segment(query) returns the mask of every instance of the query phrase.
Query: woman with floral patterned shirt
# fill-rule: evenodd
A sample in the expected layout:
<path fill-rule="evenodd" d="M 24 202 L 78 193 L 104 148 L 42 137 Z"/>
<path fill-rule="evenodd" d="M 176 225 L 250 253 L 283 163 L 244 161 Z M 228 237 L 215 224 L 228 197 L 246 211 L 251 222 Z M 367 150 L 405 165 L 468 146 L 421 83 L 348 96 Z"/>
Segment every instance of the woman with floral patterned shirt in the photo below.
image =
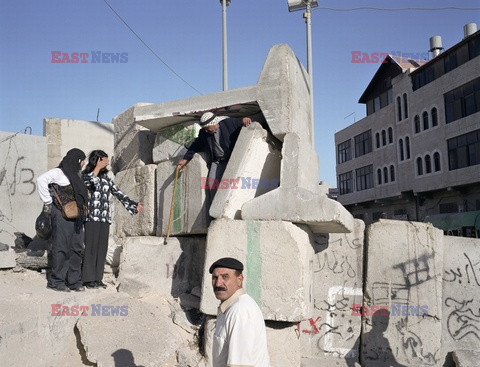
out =
<path fill-rule="evenodd" d="M 82 281 L 87 288 L 96 288 L 101 287 L 106 288 L 106 285 L 102 282 L 105 262 L 108 247 L 109 229 L 111 223 L 110 202 L 110 195 L 115 196 L 124 206 L 131 215 L 144 212 L 143 203 L 134 201 L 120 191 L 116 186 L 114 182 L 108 175 L 108 171 L 107 167 L 109 163 L 108 155 L 103 150 L 95 150 L 90 153 L 88 163 L 82 173 L 82 178 L 89 191 L 88 208 L 89 213 L 85 223 L 85 251 L 82 270 Z"/>

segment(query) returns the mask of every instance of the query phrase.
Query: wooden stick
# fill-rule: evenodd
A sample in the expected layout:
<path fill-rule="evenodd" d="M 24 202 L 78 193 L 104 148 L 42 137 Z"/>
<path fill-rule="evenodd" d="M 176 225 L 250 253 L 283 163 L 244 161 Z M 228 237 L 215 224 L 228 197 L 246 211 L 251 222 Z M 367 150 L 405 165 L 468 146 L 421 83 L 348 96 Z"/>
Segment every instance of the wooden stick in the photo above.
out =
<path fill-rule="evenodd" d="M 176 189 L 178 177 L 178 175 L 180 168 L 179 166 L 176 167 L 174 185 L 173 190 L 171 203 L 170 210 L 168 225 L 167 230 L 167 235 L 164 241 L 164 245 L 166 245 L 171 231 L 171 227 L 173 218 L 174 207 L 175 201 Z"/>

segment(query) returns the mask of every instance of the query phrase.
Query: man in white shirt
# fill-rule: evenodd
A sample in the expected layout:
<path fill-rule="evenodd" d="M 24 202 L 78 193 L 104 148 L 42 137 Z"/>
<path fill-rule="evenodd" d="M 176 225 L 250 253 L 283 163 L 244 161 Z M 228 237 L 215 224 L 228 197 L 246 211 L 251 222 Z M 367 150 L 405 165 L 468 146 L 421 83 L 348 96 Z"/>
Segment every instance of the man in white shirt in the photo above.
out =
<path fill-rule="evenodd" d="M 267 345 L 265 323 L 260 309 L 253 298 L 243 291 L 243 264 L 236 259 L 227 257 L 218 260 L 211 265 L 209 271 L 212 275 L 212 285 L 216 298 L 221 301 L 217 315 L 216 326 L 213 341 L 213 367 L 233 367 L 237 366 L 248 367 L 270 367 Z"/>

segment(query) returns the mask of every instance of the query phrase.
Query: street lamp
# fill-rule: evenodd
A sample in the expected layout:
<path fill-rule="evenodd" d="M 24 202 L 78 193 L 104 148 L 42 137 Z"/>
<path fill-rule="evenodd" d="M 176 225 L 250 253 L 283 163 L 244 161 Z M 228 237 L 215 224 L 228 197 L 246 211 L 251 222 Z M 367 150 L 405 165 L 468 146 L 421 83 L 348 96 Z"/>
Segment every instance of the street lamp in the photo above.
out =
<path fill-rule="evenodd" d="M 307 51 L 307 70 L 310 77 L 310 88 L 311 110 L 311 139 L 313 144 L 314 138 L 314 117 L 313 94 L 313 75 L 312 52 L 311 29 L 311 9 L 318 6 L 318 2 L 315 0 L 288 0 L 288 7 L 290 12 L 306 9 L 303 15 L 305 19 L 306 25 Z"/>
<path fill-rule="evenodd" d="M 227 54 L 227 36 L 226 13 L 226 7 L 230 5 L 231 1 L 232 0 L 219 0 L 222 5 L 222 21 L 223 53 L 223 89 L 224 91 L 228 90 L 228 68 L 227 63 L 228 65 Z"/>

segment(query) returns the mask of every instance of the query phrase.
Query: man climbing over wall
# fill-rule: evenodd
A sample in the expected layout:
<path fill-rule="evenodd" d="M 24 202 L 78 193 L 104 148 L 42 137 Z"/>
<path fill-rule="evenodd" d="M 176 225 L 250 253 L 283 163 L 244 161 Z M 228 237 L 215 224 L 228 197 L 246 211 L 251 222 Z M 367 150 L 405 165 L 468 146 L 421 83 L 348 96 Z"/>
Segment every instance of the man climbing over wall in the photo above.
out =
<path fill-rule="evenodd" d="M 236 142 L 242 126 L 249 126 L 251 123 L 251 119 L 247 117 L 241 118 L 231 118 L 227 116 L 218 116 L 211 112 L 205 112 L 200 119 L 200 124 L 202 128 L 198 136 L 193 142 L 183 158 L 176 165 L 183 170 L 186 165 L 193 157 L 195 153 L 202 151 L 209 153 L 210 158 L 208 179 L 206 187 L 209 204 L 213 201 L 216 191 Z"/>

